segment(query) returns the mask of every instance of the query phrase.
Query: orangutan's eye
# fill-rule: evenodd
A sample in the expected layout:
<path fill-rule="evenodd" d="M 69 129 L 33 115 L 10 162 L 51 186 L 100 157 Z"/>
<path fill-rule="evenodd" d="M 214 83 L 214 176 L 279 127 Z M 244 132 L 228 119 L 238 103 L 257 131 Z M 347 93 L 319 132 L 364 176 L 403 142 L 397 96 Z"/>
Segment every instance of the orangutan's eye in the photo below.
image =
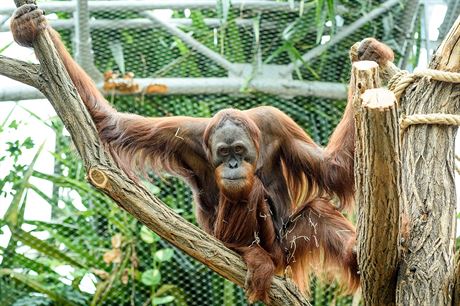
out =
<path fill-rule="evenodd" d="M 244 152 L 244 147 L 240 145 L 236 145 L 238 146 L 235 146 L 234 150 L 236 154 L 240 155 L 241 154 Z"/>
<path fill-rule="evenodd" d="M 220 149 L 219 147 L 218 154 L 222 156 L 227 156 L 229 153 L 229 149 L 226 147 L 221 147 Z"/>

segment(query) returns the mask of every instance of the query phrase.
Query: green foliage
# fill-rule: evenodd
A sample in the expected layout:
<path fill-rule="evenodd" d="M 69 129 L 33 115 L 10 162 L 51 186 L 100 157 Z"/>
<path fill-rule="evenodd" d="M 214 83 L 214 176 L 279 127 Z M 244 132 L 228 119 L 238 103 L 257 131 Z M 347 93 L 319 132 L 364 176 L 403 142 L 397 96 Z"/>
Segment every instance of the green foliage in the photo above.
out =
<path fill-rule="evenodd" d="M 0 54 L 13 44 L 13 42 L 11 42 L 9 43 L 4 46 L 0 47 Z"/>
<path fill-rule="evenodd" d="M 154 286 L 158 285 L 161 281 L 161 274 L 159 270 L 157 269 L 150 269 L 142 273 L 141 280 L 141 282 L 145 285 L 150 286 Z"/>

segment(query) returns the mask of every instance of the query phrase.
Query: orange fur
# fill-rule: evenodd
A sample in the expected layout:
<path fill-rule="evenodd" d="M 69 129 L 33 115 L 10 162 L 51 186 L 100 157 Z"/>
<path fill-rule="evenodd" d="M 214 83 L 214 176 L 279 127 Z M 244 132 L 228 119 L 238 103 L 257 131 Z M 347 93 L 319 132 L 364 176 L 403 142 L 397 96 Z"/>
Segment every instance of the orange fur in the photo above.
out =
<path fill-rule="evenodd" d="M 242 166 L 245 170 L 248 176 L 245 180 L 241 182 L 239 181 L 235 182 L 232 186 L 225 186 L 225 191 L 222 195 L 231 201 L 236 201 L 240 199 L 246 200 L 248 196 L 254 188 L 254 178 L 255 170 L 253 166 L 247 162 L 243 162 Z M 220 190 L 222 190 L 223 182 L 222 183 L 221 173 L 223 166 L 222 164 L 216 168 L 215 173 L 216 182 Z"/>
<path fill-rule="evenodd" d="M 380 42 L 374 38 L 365 38 L 361 43 L 358 49 L 358 60 L 368 60 L 377 62 L 380 65 L 382 65 L 389 61 L 392 62 L 394 59 L 394 54 L 391 48 Z"/>
<path fill-rule="evenodd" d="M 356 235 L 354 227 L 344 216 L 337 211 L 331 203 L 325 199 L 317 198 L 301 207 L 291 216 L 286 224 L 286 230 L 283 239 L 286 248 L 288 252 L 286 265 L 292 268 L 294 281 L 298 284 L 301 289 L 308 290 L 309 280 L 309 273 L 314 272 L 320 275 L 322 274 L 328 279 L 338 276 L 342 283 L 348 285 L 347 292 L 354 292 L 359 286 L 359 280 L 357 263 L 354 248 Z M 304 224 L 300 227 L 298 224 Z"/>

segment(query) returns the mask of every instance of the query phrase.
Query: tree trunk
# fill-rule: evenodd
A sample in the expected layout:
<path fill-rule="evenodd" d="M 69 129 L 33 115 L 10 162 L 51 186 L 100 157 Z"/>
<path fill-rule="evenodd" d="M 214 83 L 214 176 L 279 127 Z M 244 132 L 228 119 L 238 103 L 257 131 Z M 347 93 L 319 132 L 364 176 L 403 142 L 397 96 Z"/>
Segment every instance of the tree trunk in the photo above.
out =
<path fill-rule="evenodd" d="M 457 252 L 456 258 L 455 261 L 455 283 L 453 297 L 453 301 L 452 305 L 455 306 L 460 306 L 460 252 Z"/>
<path fill-rule="evenodd" d="M 360 160 L 356 155 L 359 152 L 363 152 L 363 142 L 362 144 L 363 135 L 361 134 L 362 130 L 357 128 L 362 120 L 361 95 L 368 89 L 376 88 L 380 86 L 380 82 L 378 64 L 371 61 L 359 61 L 353 63 L 352 67 L 350 83 L 350 91 L 349 95 L 352 100 L 352 106 L 354 110 L 355 123 L 355 166 L 354 164 L 355 175 L 356 197 L 355 201 L 358 208 L 360 206 L 359 191 L 358 186 L 362 186 L 363 184 L 362 180 L 364 179 L 362 171 L 363 169 L 360 164 Z"/>
<path fill-rule="evenodd" d="M 357 141 L 361 142 L 361 150 L 356 152 L 356 182 L 356 199 L 358 207 L 358 261 L 360 269 L 362 292 L 364 305 L 395 305 L 395 298 L 398 257 L 399 222 L 399 212 L 401 187 L 400 168 L 399 127 L 396 105 L 396 99 L 393 93 L 385 89 L 369 89 L 358 99 L 362 102 L 360 122 L 356 122 L 357 135 Z"/>
<path fill-rule="evenodd" d="M 403 210 L 407 218 L 407 233 L 402 233 L 405 238 L 397 288 L 397 303 L 401 305 L 451 305 L 454 275 L 454 256 L 456 200 L 454 166 L 454 144 L 457 127 L 429 125 L 416 125 L 405 130 L 402 142 L 402 174 L 403 190 L 402 194 Z M 460 85 L 430 80 L 429 78 L 422 78 L 407 88 L 401 100 L 401 106 L 406 115 L 439 113 L 458 114 L 459 110 Z M 460 71 L 460 17 L 434 56 L 429 68 L 455 72 Z"/>

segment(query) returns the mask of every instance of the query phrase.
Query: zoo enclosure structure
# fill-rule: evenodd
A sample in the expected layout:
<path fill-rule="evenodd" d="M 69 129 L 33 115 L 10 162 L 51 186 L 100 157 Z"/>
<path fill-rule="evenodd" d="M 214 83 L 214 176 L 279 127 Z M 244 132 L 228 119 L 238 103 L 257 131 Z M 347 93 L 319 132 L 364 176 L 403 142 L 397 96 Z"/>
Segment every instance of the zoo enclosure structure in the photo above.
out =
<path fill-rule="evenodd" d="M 236 74 L 236 78 L 238 81 L 234 87 L 228 92 L 225 92 L 228 94 L 242 94 L 241 87 L 245 87 L 248 88 L 254 85 L 249 85 L 246 83 L 252 84 L 256 84 L 256 82 L 258 75 L 254 76 L 252 74 L 254 73 L 253 68 L 259 66 L 252 64 L 247 64 L 240 67 L 240 64 L 236 64 L 227 60 L 219 54 L 217 54 L 213 51 L 206 49 L 206 46 L 200 46 L 196 44 L 195 45 L 193 39 L 188 42 L 195 50 L 202 50 L 205 55 L 210 58 L 216 61 L 219 65 L 221 67 L 227 72 L 228 76 L 222 79 L 227 80 L 235 77 L 232 73 L 236 73 Z M 166 80 L 163 82 L 158 81 L 158 79 L 155 80 L 143 79 L 147 81 L 138 80 L 134 80 L 136 84 L 140 85 L 140 88 L 148 88 L 148 86 L 153 84 L 158 85 L 164 85 L 159 88 L 169 88 L 168 86 L 164 86 L 165 84 L 167 85 Z M 278 74 L 281 71 L 289 71 L 289 67 L 294 67 L 297 65 L 290 63 L 286 63 L 286 64 L 275 66 Z M 199 90 L 204 90 L 209 88 L 209 86 L 200 86 L 205 79 L 198 77 L 196 85 Z M 92 73 L 91 70 L 93 65 L 92 60 L 88 63 L 90 64 L 85 64 L 81 62 L 84 67 L 86 67 L 86 70 Z M 194 94 L 190 88 L 192 86 L 185 86 L 184 91 L 179 93 L 186 94 Z M 150 16 L 146 13 L 145 18 L 143 18 L 141 23 L 150 22 L 149 16 L 156 20 L 154 16 Z M 245 27 L 249 22 L 244 20 L 239 22 L 236 22 L 238 26 Z M 309 96 L 310 92 L 306 89 L 302 89 L 302 93 L 297 95 L 302 96 Z M 258 71 L 269 71 L 268 76 L 273 77 L 270 73 L 269 67 L 265 66 L 256 71 Z M 178 79 L 180 85 L 189 82 L 190 78 L 184 79 Z M 90 48 L 85 50 L 81 51 L 82 54 L 90 54 Z M 222 78 L 217 78 L 217 83 L 216 87 L 223 85 L 220 83 Z M 282 94 L 282 96 L 289 96 L 287 97 L 293 96 L 293 92 L 289 92 L 286 94 Z M 163 28 L 173 31 L 174 29 L 169 26 L 164 26 Z M 220 91 L 220 92 L 216 91 L 206 92 L 209 93 L 225 93 Z M 186 20 L 182 21 L 178 21 L 174 23 L 177 23 L 183 22 L 183 24 L 187 24 Z M 208 24 L 213 24 L 210 22 L 214 22 L 217 20 L 207 20 Z M 245 78 L 248 78 L 249 75 L 252 82 L 247 82 Z M 308 52 L 306 53 L 314 54 L 319 52 L 317 48 L 316 51 L 312 53 Z M 183 35 L 184 40 L 182 41 L 190 40 Z M 275 91 L 270 93 L 278 94 L 280 93 Z M 326 46 L 328 44 L 323 44 L 318 47 Z M 263 84 L 266 79 L 262 79 L 261 83 Z M 306 82 L 295 80 L 297 82 L 305 83 Z M 260 26 L 264 27 L 264 23 L 261 23 Z M 243 77 L 238 78 L 238 73 Z M 255 89 L 263 92 L 263 90 L 258 90 L 257 88 L 253 88 Z M 345 94 L 345 90 L 343 88 L 343 94 Z M 283 80 L 286 79 L 282 74 Z M 291 80 L 287 81 L 290 85 Z M 270 78 L 268 79 L 271 81 L 274 79 Z M 199 91 L 195 93 L 204 93 Z M 176 35 L 174 36 L 181 37 L 180 35 Z M 250 73 L 246 69 L 250 69 Z M 95 75 L 94 77 L 96 78 L 99 76 Z M 75 31 L 76 36 L 78 31 Z M 80 49 L 77 46 L 76 50 Z M 91 20 L 89 20 L 89 21 L 91 25 Z M 259 63 L 256 60 L 255 63 Z M 243 74 L 248 72 L 249 74 Z M 142 86 L 143 83 L 146 86 Z M 169 93 L 173 93 L 170 90 Z M 329 95 L 331 93 L 325 93 Z M 278 77 L 277 81 L 280 80 Z M 172 3 L 171 1 L 167 3 Z M 252 20 L 250 21 L 254 24 Z M 138 90 L 141 92 L 143 90 Z M 264 73 L 262 72 L 262 76 Z M 161 20 L 158 21 L 161 22 Z"/>
<path fill-rule="evenodd" d="M 48 13 L 61 12 L 72 14 L 73 18 L 65 20 L 52 20 L 51 25 L 58 30 L 66 29 L 73 30 L 74 52 L 77 61 L 98 83 L 100 88 L 103 88 L 103 77 L 94 65 L 90 30 L 95 29 L 110 29 L 125 28 L 146 29 L 159 27 L 181 40 L 191 48 L 227 71 L 228 77 L 172 78 L 149 78 L 133 79 L 134 83 L 139 85 L 137 93 L 149 94 L 149 84 L 161 85 L 161 94 L 183 94 L 187 95 L 210 94 L 240 94 L 244 92 L 259 92 L 287 97 L 304 96 L 311 96 L 332 99 L 346 99 L 346 88 L 342 83 L 315 81 L 295 80 L 293 76 L 298 68 L 316 58 L 370 22 L 381 16 L 401 2 L 397 0 L 388 0 L 355 21 L 342 27 L 330 40 L 313 48 L 292 62 L 284 65 L 265 64 L 258 49 L 253 63 L 240 63 L 230 61 L 220 54 L 201 43 L 188 33 L 182 31 L 179 27 L 190 25 L 192 21 L 190 18 L 174 18 L 165 20 L 148 11 L 156 9 L 213 9 L 219 4 L 217 0 L 141 1 L 99 1 L 77 0 L 75 1 L 50 1 L 39 5 Z M 315 6 L 311 3 L 284 2 L 253 0 L 236 0 L 231 2 L 233 9 L 293 13 L 309 10 Z M 0 88 L 0 100 L 10 100 L 44 98 L 39 92 L 29 87 L 19 85 L 14 88 Z M 144 17 L 120 21 L 101 18 L 90 18 L 91 12 L 121 12 L 130 10 L 140 14 Z M 256 25 L 257 20 L 242 17 L 236 20 L 237 26 L 252 29 L 257 32 L 254 36 L 263 35 L 263 29 L 276 27 L 276 22 L 266 21 Z M 7 31 L 9 28 L 6 21 L 15 8 L 5 0 L 0 6 L 0 31 Z M 208 18 L 203 21 L 208 27 L 220 27 L 224 21 L 218 18 Z M 418 13 L 418 3 L 414 7 L 407 8 L 415 17 Z M 338 13 L 345 8 L 337 7 Z M 255 41 L 256 47 L 261 42 Z"/>

